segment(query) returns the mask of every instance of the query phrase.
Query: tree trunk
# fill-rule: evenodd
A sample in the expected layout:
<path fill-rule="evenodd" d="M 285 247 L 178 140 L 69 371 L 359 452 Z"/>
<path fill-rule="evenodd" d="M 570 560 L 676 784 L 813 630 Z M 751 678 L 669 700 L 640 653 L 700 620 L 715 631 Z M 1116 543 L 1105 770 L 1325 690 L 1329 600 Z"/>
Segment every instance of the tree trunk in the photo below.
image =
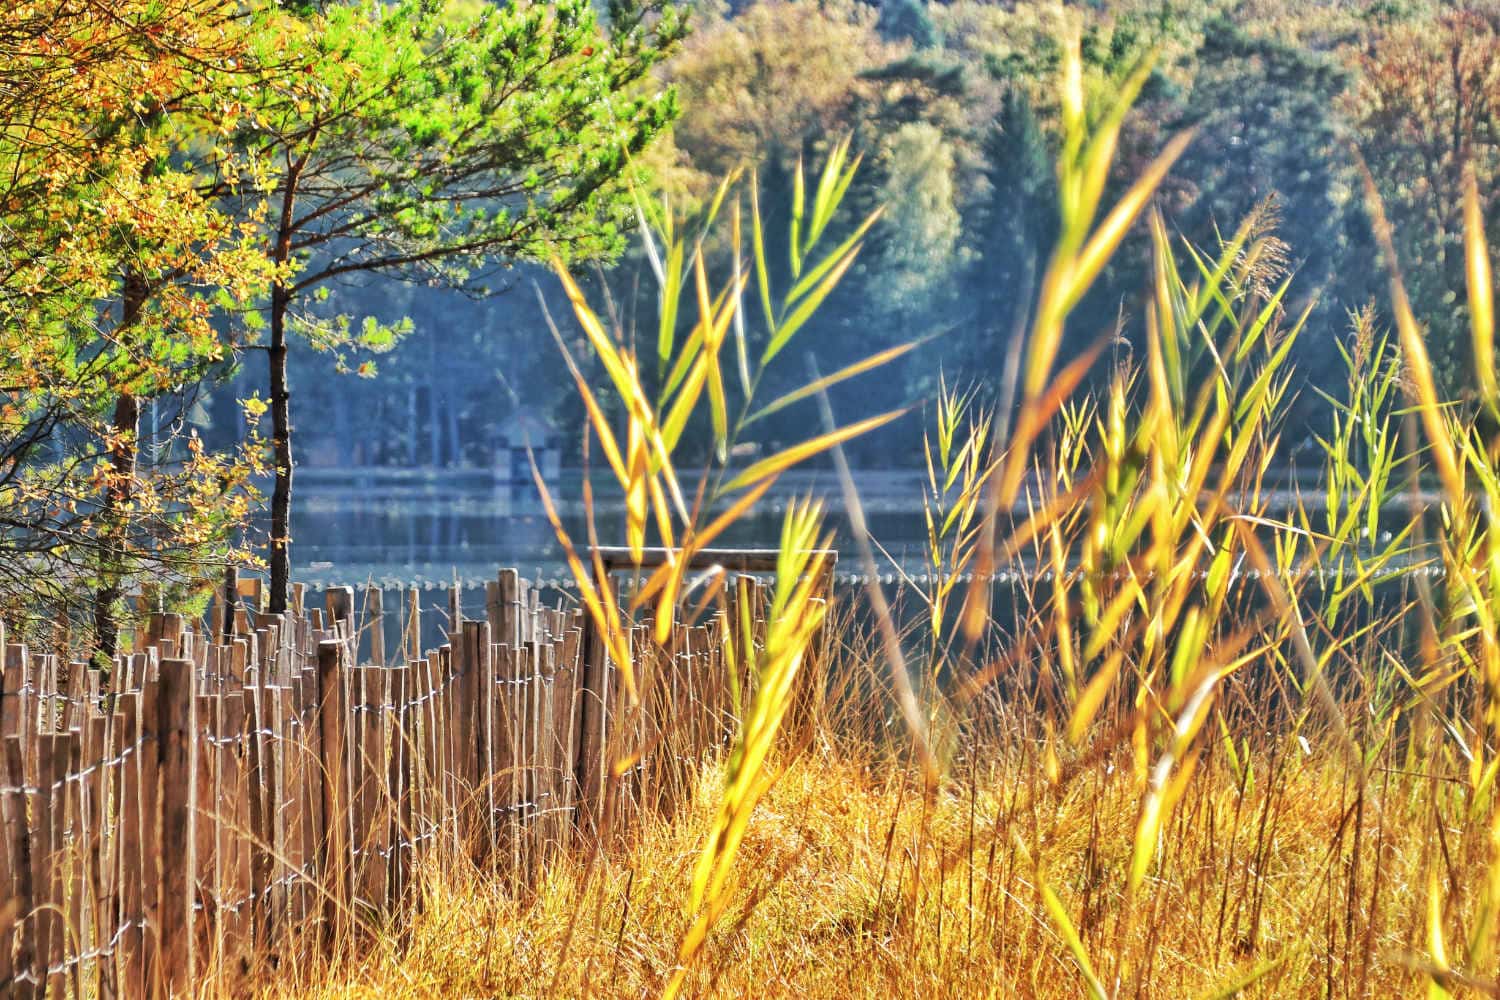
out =
<path fill-rule="evenodd" d="M 100 585 L 94 594 L 94 663 L 102 670 L 108 669 L 118 649 L 118 624 L 116 606 L 121 598 L 127 535 L 124 508 L 134 493 L 139 444 L 140 399 L 133 394 L 123 393 L 117 400 L 111 422 L 114 439 L 110 448 L 111 475 L 106 485 L 101 510 L 105 534 L 100 551 Z M 127 271 L 124 279 L 120 332 L 126 331 L 137 322 L 149 294 L 145 280 L 133 271 Z"/>
<path fill-rule="evenodd" d="M 408 467 L 415 468 L 420 464 L 420 426 L 418 414 L 418 389 L 414 380 L 408 389 L 407 404 L 407 413 L 408 431 L 406 445 Z"/>
<path fill-rule="evenodd" d="M 443 426 L 437 389 L 435 383 L 430 383 L 428 390 L 428 416 L 430 441 L 428 459 L 425 464 L 429 467 L 440 467 L 442 463 L 442 430 Z"/>
<path fill-rule="evenodd" d="M 271 301 L 269 362 L 269 382 L 275 474 L 271 506 L 271 524 L 269 546 L 269 565 L 270 579 L 269 612 L 279 615 L 289 606 L 290 588 L 290 515 L 293 480 L 292 432 L 285 323 L 289 297 L 287 291 L 279 284 L 272 288 Z"/>
<path fill-rule="evenodd" d="M 101 584 L 94 596 L 94 612 L 95 664 L 107 670 L 118 649 L 118 626 L 116 606 L 122 595 L 126 529 L 122 509 L 133 493 L 138 450 L 139 400 L 134 395 L 124 394 L 117 399 L 111 426 L 117 440 L 110 450 L 111 477 L 106 486 L 102 512 L 107 534 L 105 545 L 101 549 Z"/>
<path fill-rule="evenodd" d="M 446 394 L 446 409 L 449 443 L 449 466 L 453 468 L 462 464 L 462 447 L 458 411 L 458 391 L 456 386 L 453 391 Z"/>
<path fill-rule="evenodd" d="M 291 289 L 279 280 L 272 286 L 270 300 L 270 343 L 268 351 L 270 403 L 273 441 L 274 475 L 268 560 L 270 577 L 269 612 L 280 616 L 290 605 L 290 515 L 294 470 L 286 330 L 286 319 L 292 296 Z M 294 210 L 301 177 L 318 131 L 316 125 L 308 137 L 308 148 L 298 160 L 290 165 L 283 186 L 279 221 L 271 259 L 280 267 L 290 260 L 295 221 Z"/>
<path fill-rule="evenodd" d="M 438 388 L 439 384 L 439 374 L 436 352 L 436 338 L 428 337 L 428 361 L 427 376 L 428 398 L 428 416 L 430 441 L 428 459 L 425 464 L 430 467 L 439 467 L 443 465 L 442 446 L 442 423 Z"/>

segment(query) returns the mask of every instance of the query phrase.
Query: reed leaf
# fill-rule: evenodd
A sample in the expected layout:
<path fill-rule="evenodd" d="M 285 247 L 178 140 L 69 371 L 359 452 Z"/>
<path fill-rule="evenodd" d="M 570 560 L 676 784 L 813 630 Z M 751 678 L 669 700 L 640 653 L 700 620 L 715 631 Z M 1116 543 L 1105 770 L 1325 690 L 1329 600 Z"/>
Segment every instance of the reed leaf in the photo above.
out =
<path fill-rule="evenodd" d="M 720 490 L 721 495 L 730 493 L 782 472 L 791 467 L 847 441 L 882 427 L 903 416 L 908 410 L 903 408 L 862 420 L 785 449 L 753 464 L 735 476 Z"/>

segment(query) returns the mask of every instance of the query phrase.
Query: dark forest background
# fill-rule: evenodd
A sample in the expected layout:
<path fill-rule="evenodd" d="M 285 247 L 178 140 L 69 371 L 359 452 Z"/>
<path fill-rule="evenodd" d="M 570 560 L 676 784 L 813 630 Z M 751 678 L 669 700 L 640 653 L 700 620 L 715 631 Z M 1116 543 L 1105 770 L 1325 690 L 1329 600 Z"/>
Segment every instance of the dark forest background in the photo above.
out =
<path fill-rule="evenodd" d="M 1129 177 L 1174 131 L 1198 130 L 1160 205 L 1186 242 L 1210 250 L 1247 218 L 1282 241 L 1283 257 L 1265 264 L 1268 284 L 1292 274 L 1289 311 L 1316 303 L 1296 361 L 1304 384 L 1334 384 L 1350 314 L 1375 300 L 1380 270 L 1360 192 L 1361 155 L 1388 203 L 1434 355 L 1453 395 L 1467 390 L 1453 347 L 1461 340 L 1460 163 L 1472 157 L 1485 192 L 1500 155 L 1496 118 L 1500 88 L 1500 7 L 1382 0 L 1038 3 L 769 0 L 695 5 L 692 34 L 659 73 L 661 85 L 676 87 L 681 114 L 671 135 L 645 154 L 652 183 L 681 210 L 702 204 L 725 172 L 756 163 L 774 246 L 799 157 L 812 167 L 839 137 L 851 134 L 865 161 L 849 198 L 859 208 L 888 205 L 866 252 L 801 341 L 825 373 L 891 343 L 932 337 L 921 349 L 849 392 L 895 404 L 923 401 L 942 377 L 992 390 L 1049 249 L 1055 213 L 1051 154 L 1058 42 L 1067 21 L 1081 26 L 1090 89 L 1108 88 L 1149 52 L 1157 66 L 1127 130 L 1118 176 Z M 549 419 L 564 444 L 580 439 L 581 418 L 537 293 L 567 335 L 572 331 L 553 275 L 534 265 L 478 276 L 467 294 L 378 276 L 339 286 L 315 309 L 400 333 L 363 350 L 358 338 L 324 355 L 300 341 L 295 376 L 305 465 L 487 466 L 508 420 L 523 409 Z M 1139 234 L 1069 327 L 1074 350 L 1114 331 L 1127 352 L 1136 331 L 1115 326 L 1142 291 L 1145 238 Z M 626 329 L 652 329 L 656 292 L 638 241 L 626 230 L 617 263 L 580 276 L 607 290 Z M 214 388 L 192 415 L 210 440 L 238 438 L 239 399 L 258 390 L 259 372 L 247 371 Z M 911 463 L 920 422 L 908 420 L 854 446 L 860 464 L 883 466 Z M 1303 384 L 1283 443 L 1294 449 L 1325 429 L 1327 404 Z M 796 437 L 811 413 L 793 408 L 763 428 L 763 446 Z M 788 365 L 788 382 L 804 377 L 804 364 Z"/>

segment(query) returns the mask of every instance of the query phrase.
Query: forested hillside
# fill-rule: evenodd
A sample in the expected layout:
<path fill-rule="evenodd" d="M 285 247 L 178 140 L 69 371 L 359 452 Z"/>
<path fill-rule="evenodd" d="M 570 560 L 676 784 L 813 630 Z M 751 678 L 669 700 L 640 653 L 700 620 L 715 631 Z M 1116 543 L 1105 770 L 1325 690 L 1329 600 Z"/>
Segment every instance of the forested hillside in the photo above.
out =
<path fill-rule="evenodd" d="M 1379 293 L 1377 258 L 1359 194 L 1361 156 L 1386 198 L 1438 364 L 1455 393 L 1466 389 L 1453 346 L 1462 340 L 1459 172 L 1466 157 L 1474 159 L 1484 192 L 1500 160 L 1496 97 L 1500 97 L 1500 5 L 1344 0 L 1100 0 L 1090 3 L 765 0 L 691 5 L 691 34 L 653 76 L 674 89 L 680 114 L 672 131 L 639 160 L 653 188 L 684 204 L 703 204 L 726 171 L 754 164 L 769 214 L 788 203 L 798 157 L 812 162 L 846 134 L 866 159 L 849 197 L 863 207 L 888 206 L 865 254 L 816 317 L 808 340 L 823 371 L 914 336 L 933 340 L 882 375 L 881 391 L 894 404 L 930 397 L 940 366 L 952 382 L 996 383 L 1048 255 L 1056 213 L 1051 153 L 1056 126 L 1052 81 L 1063 24 L 1081 26 L 1089 89 L 1107 93 L 1139 59 L 1155 54 L 1156 68 L 1126 130 L 1116 174 L 1128 178 L 1162 138 L 1187 127 L 1198 131 L 1160 201 L 1170 224 L 1202 249 L 1252 213 L 1285 247 L 1263 266 L 1268 285 L 1293 275 L 1287 309 L 1315 308 L 1297 352 L 1300 375 L 1321 384 L 1342 371 L 1335 343 L 1349 337 L 1349 317 Z M 536 296 L 561 301 L 544 274 L 522 266 L 486 275 L 484 298 L 379 277 L 339 286 L 317 312 L 411 324 L 401 341 L 362 352 L 356 345 L 306 360 L 301 387 L 318 422 L 304 429 L 313 461 L 346 463 L 487 464 L 492 460 L 497 421 L 518 405 L 552 413 L 566 441 L 581 422 Z M 1145 241 L 1138 235 L 1088 300 L 1069 332 L 1081 346 L 1110 331 L 1143 292 Z M 649 261 L 638 248 L 594 272 L 629 323 L 651 329 L 656 302 Z M 1326 404 L 1303 390 L 1289 428 L 1289 446 L 1326 431 Z M 913 453 L 889 445 L 918 432 L 909 422 L 858 445 L 862 462 L 884 464 Z M 211 407 L 221 433 L 233 430 L 234 400 L 262 385 L 249 371 Z M 768 438 L 791 437 L 806 414 L 790 411 L 765 428 Z M 363 365 L 368 379 L 342 378 L 337 372 Z M 1119 351 L 1139 339 L 1126 323 Z"/>

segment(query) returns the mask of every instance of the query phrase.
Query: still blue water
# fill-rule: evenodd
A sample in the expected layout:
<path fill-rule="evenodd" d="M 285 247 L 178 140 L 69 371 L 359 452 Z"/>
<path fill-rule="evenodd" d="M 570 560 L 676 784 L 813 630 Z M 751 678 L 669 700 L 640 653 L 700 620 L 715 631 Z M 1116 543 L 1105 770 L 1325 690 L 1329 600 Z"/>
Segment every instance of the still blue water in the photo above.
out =
<path fill-rule="evenodd" d="M 437 586 L 457 579 L 475 584 L 492 578 L 499 567 L 515 567 L 527 578 L 555 579 L 566 575 L 563 550 L 534 485 L 495 482 L 484 472 L 425 475 L 418 472 L 310 470 L 299 474 L 292 520 L 294 578 L 313 585 L 378 582 L 385 586 Z M 926 528 L 922 512 L 923 478 L 918 472 L 859 473 L 859 494 L 873 534 L 893 560 L 918 565 L 925 549 Z M 718 547 L 775 548 L 787 505 L 797 498 L 811 495 L 825 499 L 837 548 L 847 548 L 848 526 L 838 485 L 830 471 L 789 473 L 748 514 L 713 542 Z M 579 548 L 587 547 L 589 535 L 581 475 L 564 469 L 548 487 L 566 530 Z M 595 479 L 593 527 L 602 546 L 625 543 L 623 503 L 617 491 L 611 493 Z M 684 502 L 691 508 L 696 484 L 684 483 Z"/>
<path fill-rule="evenodd" d="M 405 610 L 399 590 L 421 589 L 423 647 L 442 643 L 449 617 L 449 591 L 454 580 L 461 584 L 466 616 L 483 615 L 485 582 L 494 580 L 500 567 L 511 568 L 542 589 L 548 603 L 571 600 L 564 550 L 533 487 L 413 481 L 405 484 L 372 483 L 366 488 L 316 488 L 298 492 L 292 524 L 293 579 L 317 591 L 336 584 L 385 588 L 387 645 L 394 650 Z M 926 544 L 920 485 L 914 480 L 897 490 L 888 482 L 875 482 L 868 499 L 870 528 L 881 546 L 881 573 L 895 573 L 895 561 L 919 572 Z M 714 541 L 716 547 L 765 548 L 776 547 L 786 506 L 793 497 L 809 492 L 830 498 L 829 528 L 835 532 L 834 545 L 843 552 L 841 568 L 856 569 L 846 516 L 828 484 L 805 479 L 783 493 L 767 496 L 753 511 Z M 588 521 L 576 479 L 558 484 L 555 497 L 564 526 L 580 551 L 589 543 Z M 594 503 L 594 526 L 600 545 L 619 545 L 625 542 L 623 504 L 607 497 Z"/>
<path fill-rule="evenodd" d="M 440 642 L 448 616 L 448 589 L 455 580 L 462 585 L 466 615 L 483 615 L 483 586 L 503 567 L 513 567 L 548 594 L 548 601 L 567 600 L 568 576 L 562 547 L 533 487 L 415 476 L 396 483 L 387 478 L 360 483 L 318 481 L 298 492 L 293 521 L 293 578 L 317 590 L 331 585 L 376 586 L 387 589 L 386 608 L 394 612 L 403 605 L 395 591 L 417 586 L 422 592 L 424 646 Z M 877 552 L 878 573 L 892 583 L 901 571 L 916 576 L 924 572 L 927 547 L 921 478 L 913 473 L 861 476 L 860 494 Z M 758 507 L 713 543 L 721 547 L 766 548 L 776 546 L 785 508 L 792 498 L 810 493 L 827 498 L 834 546 L 841 550 L 840 571 L 861 573 L 836 485 L 826 475 L 802 477 L 762 500 Z M 577 547 L 586 547 L 589 535 L 579 480 L 565 475 L 552 491 L 565 527 Z M 600 545 L 624 543 L 624 510 L 618 498 L 604 497 L 594 503 L 594 523 Z M 388 643 L 394 643 L 399 632 L 399 612 L 388 617 Z M 1009 575 L 1026 576 L 1025 561 L 1011 564 Z M 1302 503 L 1320 506 L 1321 494 L 1303 493 Z M 1002 601 L 1012 585 L 1001 584 L 994 596 Z M 1409 517 L 1409 507 L 1391 514 Z"/>

